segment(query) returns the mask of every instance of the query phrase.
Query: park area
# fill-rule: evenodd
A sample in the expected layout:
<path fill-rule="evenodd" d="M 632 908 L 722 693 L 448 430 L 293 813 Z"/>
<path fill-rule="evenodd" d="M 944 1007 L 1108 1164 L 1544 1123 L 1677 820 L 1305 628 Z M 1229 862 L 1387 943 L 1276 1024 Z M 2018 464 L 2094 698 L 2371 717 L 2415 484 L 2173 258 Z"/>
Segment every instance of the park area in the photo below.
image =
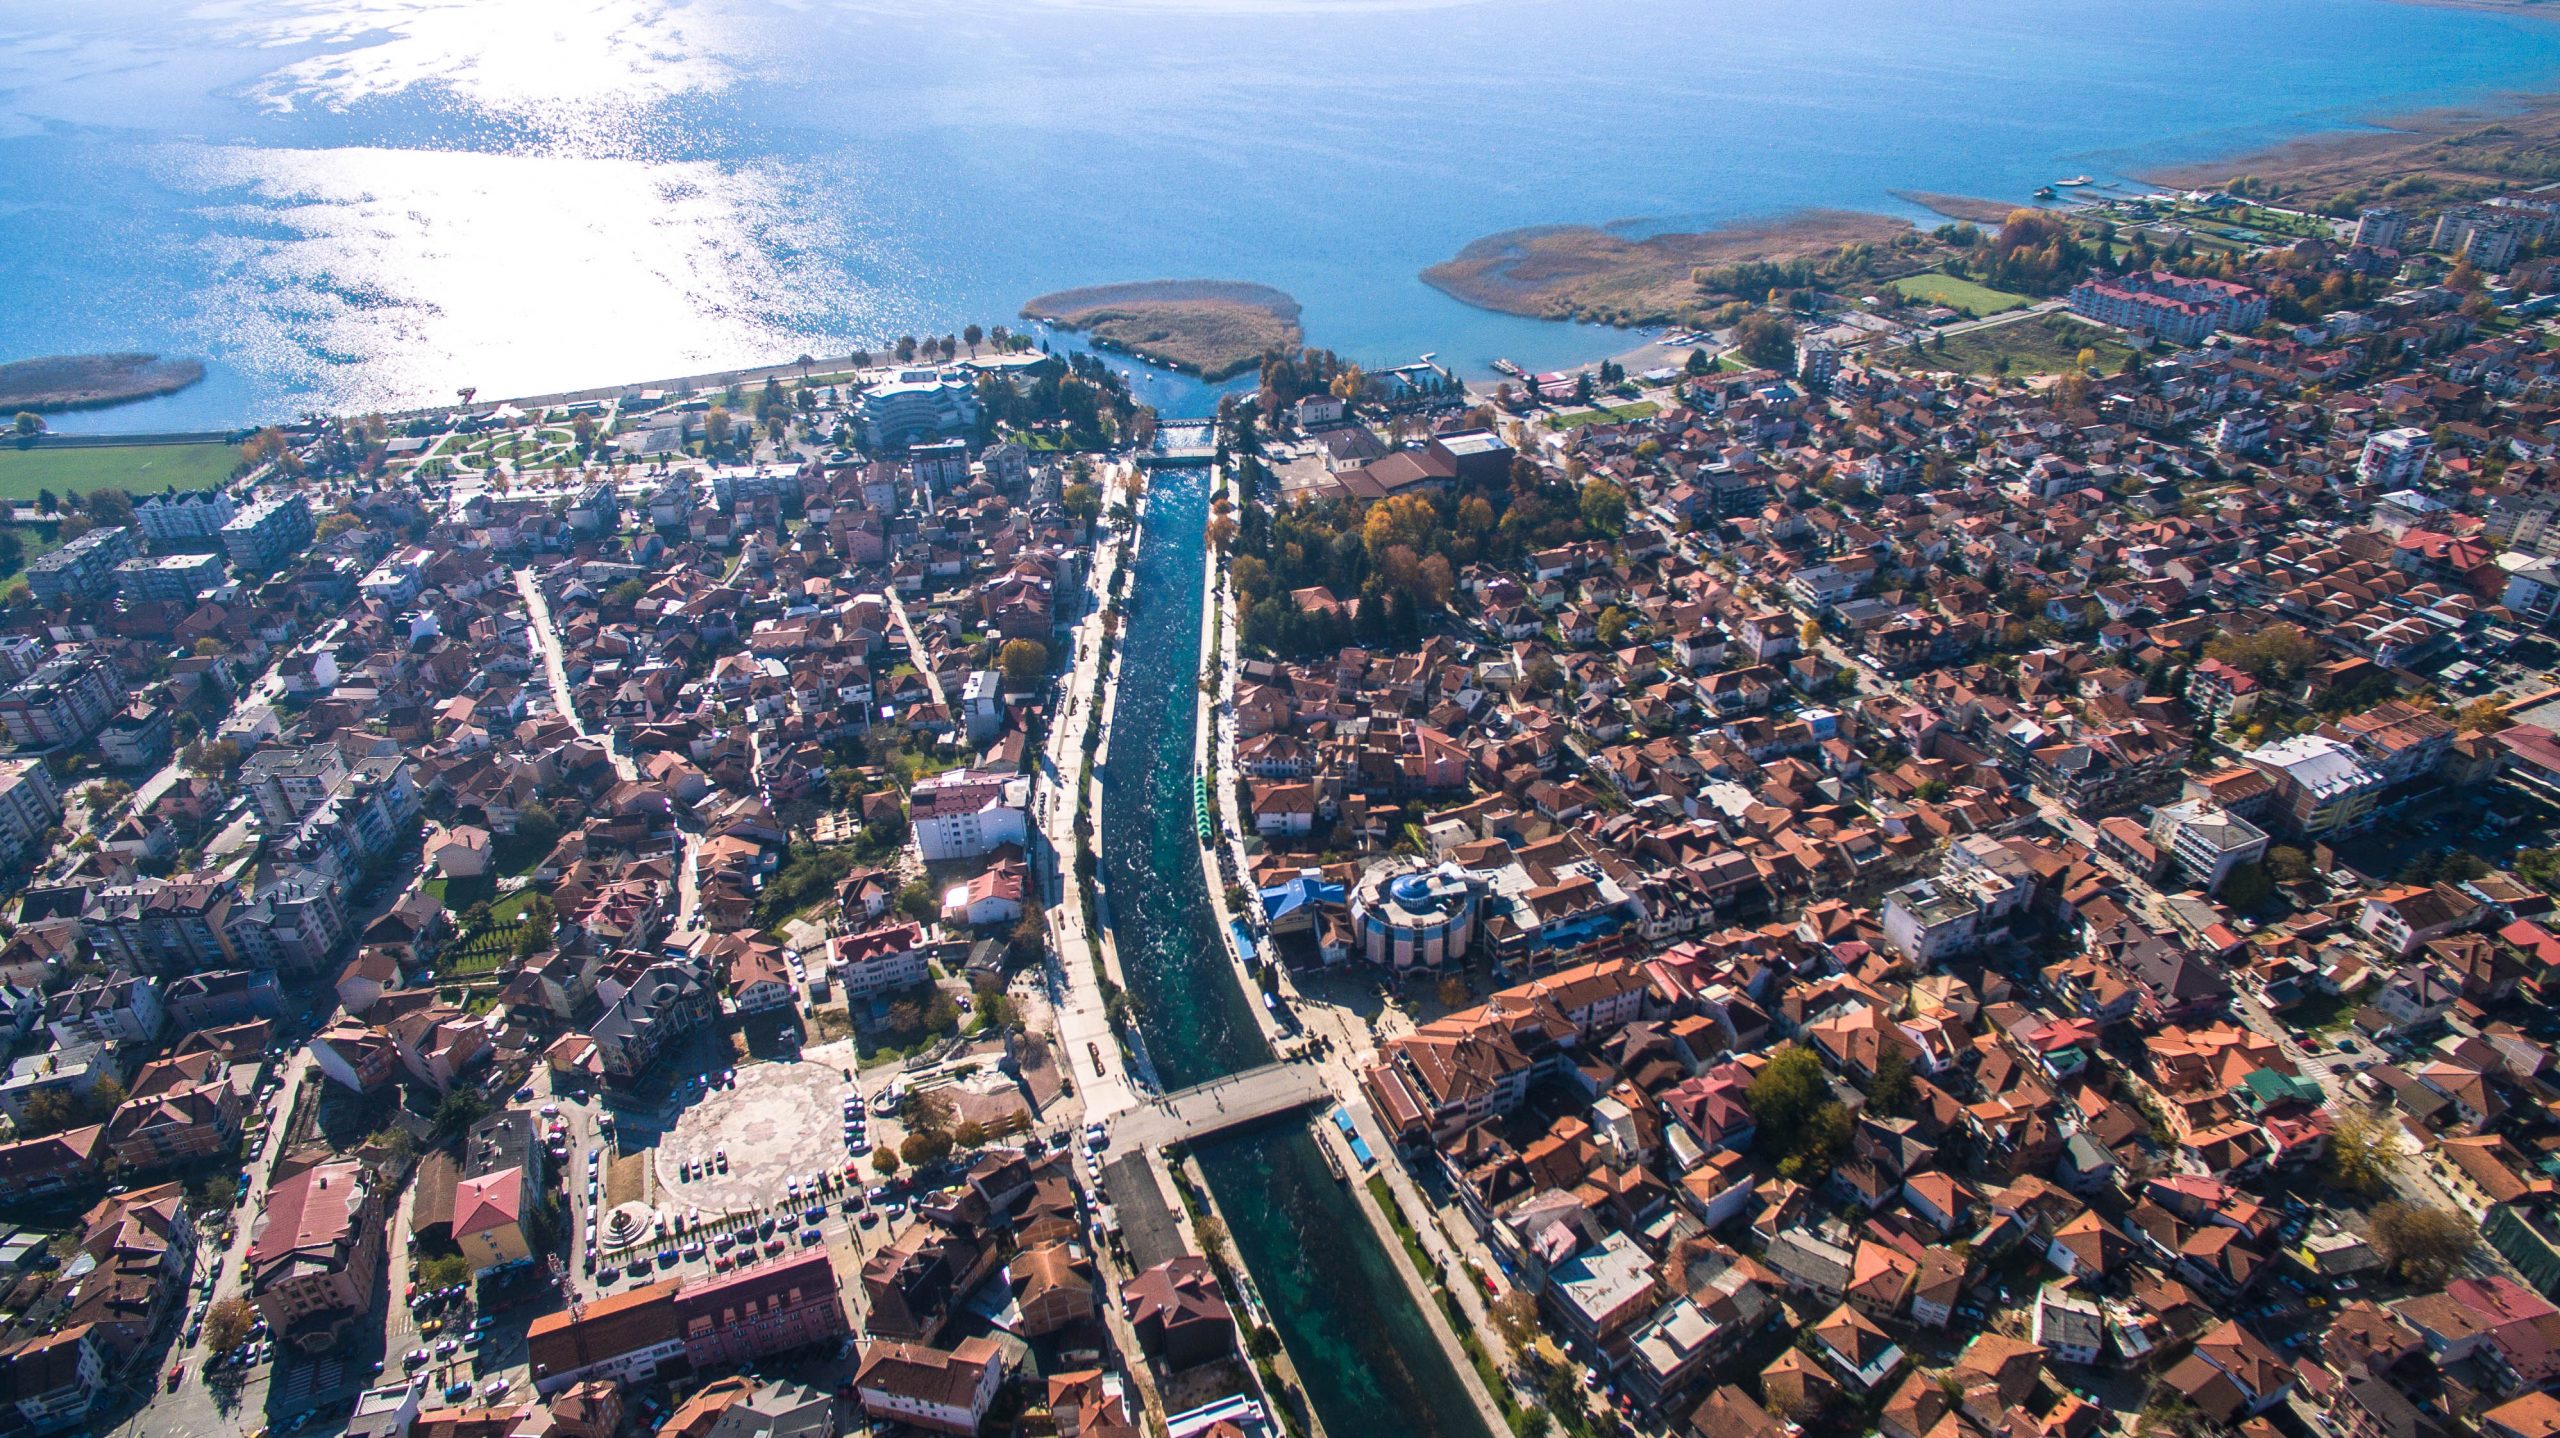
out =
<path fill-rule="evenodd" d="M 2104 330 L 2057 313 L 2051 313 L 1936 338 L 1929 341 L 1925 363 L 1932 367 L 1983 373 L 2026 375 L 2063 373 L 2080 365 L 2083 350 L 2092 353 L 2094 366 L 2104 372 L 2114 373 L 2132 351 Z"/>
<path fill-rule="evenodd" d="M 1660 411 L 1660 406 L 1652 401 L 1641 400 L 1621 405 L 1601 407 L 1556 414 L 1548 421 L 1553 428 L 1570 429 L 1596 424 L 1624 423 L 1649 417 Z"/>
<path fill-rule="evenodd" d="M 188 491 L 212 488 L 228 479 L 239 463 L 239 448 L 226 443 L 206 441 L 168 444 L 48 445 L 0 444 L 0 499 L 32 503 L 44 489 L 59 494 L 117 488 L 136 498 L 172 490 Z"/>
<path fill-rule="evenodd" d="M 1919 303 L 1939 305 L 1981 318 L 2025 307 L 2032 301 L 2026 296 L 1999 290 L 1950 275 L 1932 272 L 1908 277 L 1893 282 L 1893 288 L 1905 299 Z"/>

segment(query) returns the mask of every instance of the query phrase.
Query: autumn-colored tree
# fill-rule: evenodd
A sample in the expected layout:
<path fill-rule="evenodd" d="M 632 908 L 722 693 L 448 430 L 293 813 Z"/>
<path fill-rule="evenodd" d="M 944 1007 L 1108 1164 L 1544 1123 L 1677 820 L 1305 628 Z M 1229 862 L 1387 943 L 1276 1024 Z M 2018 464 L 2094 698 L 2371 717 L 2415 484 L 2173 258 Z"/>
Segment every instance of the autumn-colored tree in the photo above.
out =
<path fill-rule="evenodd" d="M 1037 641 L 1016 638 L 1005 643 L 999 652 L 998 664 L 1008 684 L 1015 689 L 1029 688 L 1047 673 L 1049 656 L 1046 647 Z"/>
<path fill-rule="evenodd" d="M 2469 1220 L 2454 1210 L 2392 1201 L 2373 1210 L 2370 1235 L 2378 1251 L 2395 1272 L 2410 1282 L 2431 1287 L 2439 1284 L 2466 1260 L 2478 1242 L 2478 1233 Z"/>
<path fill-rule="evenodd" d="M 2389 1121 L 2371 1109 L 2355 1108 L 2338 1113 L 2332 1126 L 2323 1163 L 2323 1175 L 2332 1186 L 2361 1194 L 2379 1193 L 2387 1183 L 2396 1162 Z"/>

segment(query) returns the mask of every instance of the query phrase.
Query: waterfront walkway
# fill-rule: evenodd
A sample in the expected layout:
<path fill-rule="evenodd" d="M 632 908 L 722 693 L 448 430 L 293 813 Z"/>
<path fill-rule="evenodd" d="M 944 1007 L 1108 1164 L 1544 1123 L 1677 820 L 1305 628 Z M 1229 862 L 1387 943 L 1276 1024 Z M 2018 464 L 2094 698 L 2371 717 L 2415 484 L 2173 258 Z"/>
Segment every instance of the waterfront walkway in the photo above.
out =
<path fill-rule="evenodd" d="M 1051 987 L 1061 1052 L 1088 1121 L 1105 1119 L 1134 1107 L 1140 1101 L 1103 998 L 1103 960 L 1096 936 L 1085 926 L 1083 907 L 1072 891 L 1077 819 L 1095 793 L 1076 781 L 1082 772 L 1086 730 L 1099 722 L 1106 702 L 1110 647 L 1105 641 L 1103 610 L 1122 559 L 1121 545 L 1137 532 L 1134 520 L 1124 533 L 1112 533 L 1099 545 L 1084 595 L 1085 611 L 1069 629 L 1072 651 L 1062 707 L 1036 770 L 1034 815 L 1037 837 L 1033 853 L 1043 881 L 1054 966 Z"/>
<path fill-rule="evenodd" d="M 1324 1069 L 1307 1063 L 1275 1063 L 1239 1072 L 1145 1101 L 1141 1106 L 1122 1113 L 1110 1126 L 1114 1142 L 1149 1150 L 1179 1141 L 1195 1139 L 1333 1098 Z"/>

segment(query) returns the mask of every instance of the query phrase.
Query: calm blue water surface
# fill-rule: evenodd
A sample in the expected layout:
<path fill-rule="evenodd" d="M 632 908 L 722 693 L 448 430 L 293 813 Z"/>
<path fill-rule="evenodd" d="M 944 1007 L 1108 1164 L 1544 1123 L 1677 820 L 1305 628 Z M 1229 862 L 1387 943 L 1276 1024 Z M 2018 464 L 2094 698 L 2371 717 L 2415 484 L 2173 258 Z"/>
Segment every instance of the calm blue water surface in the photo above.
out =
<path fill-rule="evenodd" d="M 1431 351 L 1470 371 L 1499 355 L 1548 366 L 1615 349 L 1609 333 L 1480 313 L 1421 286 L 1415 272 L 1489 231 L 1557 221 L 1675 228 L 1817 204 L 1895 210 L 1893 187 L 2015 197 L 2057 176 L 2224 155 L 2315 129 L 2560 82 L 2560 24 L 2383 0 L 1594 0 L 1568 7 L 1513 0 L 103 0 L 75 6 L 0 2 L 0 357 L 128 346 L 205 357 L 213 377 L 188 394 L 63 423 L 65 428 L 168 428 L 446 400 L 464 384 L 494 396 L 692 372 L 1006 320 L 1027 296 L 1064 285 L 1199 275 L 1271 282 L 1303 300 L 1310 339 L 1375 364 Z M 1155 397 L 1180 409 L 1207 403 L 1200 386 L 1160 384 Z"/>

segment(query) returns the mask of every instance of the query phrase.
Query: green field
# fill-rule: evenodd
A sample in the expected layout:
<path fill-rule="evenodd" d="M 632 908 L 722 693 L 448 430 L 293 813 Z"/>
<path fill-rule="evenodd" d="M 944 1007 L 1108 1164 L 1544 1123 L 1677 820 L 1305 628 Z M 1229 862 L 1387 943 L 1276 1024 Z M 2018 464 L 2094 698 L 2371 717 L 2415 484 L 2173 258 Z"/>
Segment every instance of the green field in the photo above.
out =
<path fill-rule="evenodd" d="M 1929 367 L 1980 373 L 2053 374 L 2072 369 L 2082 348 L 2095 351 L 2097 369 L 2112 374 L 2131 351 L 2105 331 L 2059 314 L 2047 314 L 1930 341 L 1925 358 L 1905 361 Z"/>
<path fill-rule="evenodd" d="M 1552 427 L 1566 429 L 1601 423 L 1619 423 L 1649 417 L 1659 411 L 1659 405 L 1651 401 L 1637 401 L 1614 407 L 1591 409 L 1559 414 L 1551 417 L 1549 422 Z"/>
<path fill-rule="evenodd" d="M 2024 307 L 2031 303 L 2028 297 L 1995 289 L 1942 273 L 1927 273 L 1894 281 L 1893 288 L 1907 299 L 1923 303 L 1942 305 L 1980 318 Z"/>
<path fill-rule="evenodd" d="M 229 478 L 238 462 L 239 451 L 228 443 L 204 443 L 21 448 L 13 443 L 0 443 L 0 499 L 32 501 L 41 490 L 86 492 L 103 488 L 120 488 L 137 498 L 170 490 L 199 490 L 214 487 Z"/>

